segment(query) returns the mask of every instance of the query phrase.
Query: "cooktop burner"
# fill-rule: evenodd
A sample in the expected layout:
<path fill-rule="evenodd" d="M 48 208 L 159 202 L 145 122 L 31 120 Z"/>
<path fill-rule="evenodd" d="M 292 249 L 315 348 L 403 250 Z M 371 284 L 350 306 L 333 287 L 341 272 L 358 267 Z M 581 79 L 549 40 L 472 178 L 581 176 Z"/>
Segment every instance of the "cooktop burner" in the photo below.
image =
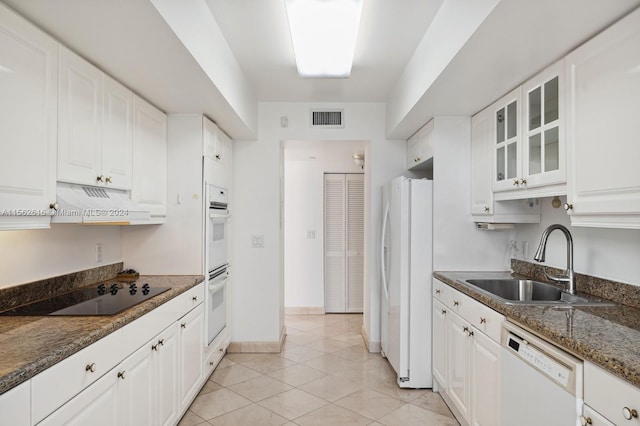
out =
<path fill-rule="evenodd" d="M 112 315 L 122 311 L 164 292 L 171 288 L 150 287 L 148 283 L 142 284 L 125 282 L 116 282 L 108 284 L 100 284 L 96 287 L 84 287 L 64 294 L 28 304 L 0 313 L 0 315 L 27 316 L 39 316 Z"/>

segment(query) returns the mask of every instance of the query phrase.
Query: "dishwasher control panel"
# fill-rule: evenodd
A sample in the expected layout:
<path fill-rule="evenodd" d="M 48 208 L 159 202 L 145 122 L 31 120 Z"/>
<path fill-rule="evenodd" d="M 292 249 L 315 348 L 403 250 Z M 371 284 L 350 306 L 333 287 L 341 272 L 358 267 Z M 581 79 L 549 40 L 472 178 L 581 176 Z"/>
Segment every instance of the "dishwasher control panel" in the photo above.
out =
<path fill-rule="evenodd" d="M 526 340 L 521 338 L 513 333 L 509 333 L 507 340 L 507 346 L 512 350 L 521 358 L 535 368 L 563 386 L 568 386 L 572 371 L 559 361 L 547 355 Z"/>

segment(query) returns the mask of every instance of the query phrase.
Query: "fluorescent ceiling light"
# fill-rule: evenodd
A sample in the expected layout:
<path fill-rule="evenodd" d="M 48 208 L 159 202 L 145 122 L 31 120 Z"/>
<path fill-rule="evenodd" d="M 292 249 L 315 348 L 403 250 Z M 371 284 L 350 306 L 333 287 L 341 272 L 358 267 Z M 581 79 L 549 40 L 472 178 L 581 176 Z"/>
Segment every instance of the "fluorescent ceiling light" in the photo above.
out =
<path fill-rule="evenodd" d="M 303 77 L 315 77 L 344 78 L 350 76 L 362 5 L 362 0 L 285 0 L 290 30 L 298 73 Z"/>

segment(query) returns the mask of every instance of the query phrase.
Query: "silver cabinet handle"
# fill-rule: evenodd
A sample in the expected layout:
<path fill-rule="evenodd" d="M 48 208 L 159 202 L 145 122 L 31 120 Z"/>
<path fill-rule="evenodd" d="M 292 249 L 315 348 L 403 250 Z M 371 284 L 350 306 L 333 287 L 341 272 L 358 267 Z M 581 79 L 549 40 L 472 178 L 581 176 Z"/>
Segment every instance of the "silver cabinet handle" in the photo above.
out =
<path fill-rule="evenodd" d="M 112 183 L 112 177 L 110 176 L 108 178 L 107 176 L 105 180 L 106 182 L 107 183 Z"/>
<path fill-rule="evenodd" d="M 638 413 L 637 410 L 633 409 L 629 409 L 631 408 L 625 406 L 623 409 L 623 415 L 626 420 L 631 420 L 638 417 Z"/>
<path fill-rule="evenodd" d="M 85 371 L 90 372 L 92 373 L 96 371 L 97 367 L 95 363 L 90 363 L 92 364 L 87 364 L 85 368 Z"/>
<path fill-rule="evenodd" d="M 104 182 L 104 175 L 100 175 L 96 177 L 96 181 L 99 182 Z"/>

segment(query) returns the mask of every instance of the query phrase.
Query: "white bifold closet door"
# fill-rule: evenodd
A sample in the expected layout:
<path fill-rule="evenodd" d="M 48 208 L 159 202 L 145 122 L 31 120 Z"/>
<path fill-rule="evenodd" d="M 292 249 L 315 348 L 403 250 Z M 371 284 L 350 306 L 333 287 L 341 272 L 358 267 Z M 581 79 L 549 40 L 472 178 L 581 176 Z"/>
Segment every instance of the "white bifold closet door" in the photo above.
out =
<path fill-rule="evenodd" d="M 324 174 L 324 271 L 325 293 L 325 313 L 363 312 L 364 250 L 364 174 Z"/>

